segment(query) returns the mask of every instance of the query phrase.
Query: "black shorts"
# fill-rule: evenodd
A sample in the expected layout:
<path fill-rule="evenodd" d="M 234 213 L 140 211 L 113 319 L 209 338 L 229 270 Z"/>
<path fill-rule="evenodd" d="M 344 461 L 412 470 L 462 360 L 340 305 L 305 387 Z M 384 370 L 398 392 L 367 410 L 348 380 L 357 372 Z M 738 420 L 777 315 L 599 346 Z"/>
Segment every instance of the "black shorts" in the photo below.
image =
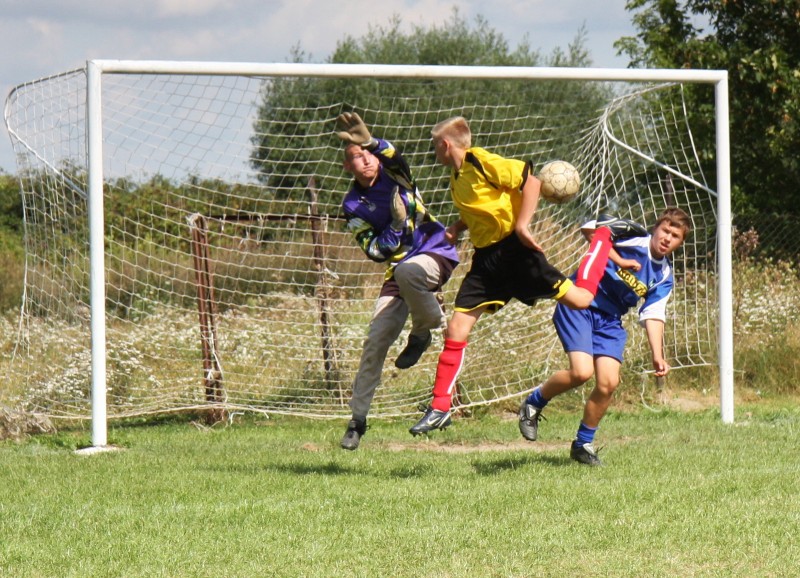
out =
<path fill-rule="evenodd" d="M 455 300 L 455 310 L 464 312 L 473 310 L 482 306 L 488 306 L 487 312 L 496 312 L 513 298 L 531 306 L 539 299 L 556 297 L 565 282 L 571 283 L 561 272 L 550 264 L 542 252 L 524 246 L 514 232 L 497 243 L 474 250 L 471 268 L 463 280 Z"/>

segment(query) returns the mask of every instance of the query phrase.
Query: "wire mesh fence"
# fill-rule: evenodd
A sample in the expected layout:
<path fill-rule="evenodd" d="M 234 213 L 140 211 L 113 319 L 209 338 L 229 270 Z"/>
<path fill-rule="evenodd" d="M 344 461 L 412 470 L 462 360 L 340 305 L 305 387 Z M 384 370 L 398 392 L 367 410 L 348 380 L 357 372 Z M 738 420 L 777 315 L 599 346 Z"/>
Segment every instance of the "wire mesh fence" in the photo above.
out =
<path fill-rule="evenodd" d="M 734 217 L 735 234 L 734 253 L 736 259 L 751 258 L 760 260 L 785 261 L 795 265 L 800 264 L 800 238 L 796 233 L 800 227 L 800 215 L 778 214 L 758 214 L 754 215 Z"/>

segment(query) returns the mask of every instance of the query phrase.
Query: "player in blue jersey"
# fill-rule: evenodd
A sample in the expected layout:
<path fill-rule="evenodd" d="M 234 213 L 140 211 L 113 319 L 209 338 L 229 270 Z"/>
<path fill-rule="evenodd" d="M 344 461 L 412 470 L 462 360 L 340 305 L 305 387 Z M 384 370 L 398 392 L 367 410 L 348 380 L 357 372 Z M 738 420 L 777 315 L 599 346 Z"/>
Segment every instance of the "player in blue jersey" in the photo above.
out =
<path fill-rule="evenodd" d="M 669 256 L 683 244 L 691 230 L 690 218 L 682 209 L 668 208 L 660 215 L 651 233 L 614 241 L 605 273 L 601 279 L 596 295 L 589 309 L 575 310 L 557 304 L 553 319 L 558 336 L 569 359 L 569 369 L 557 371 L 522 401 L 519 412 L 519 429 L 524 438 L 535 441 L 543 408 L 556 396 L 584 384 L 594 375 L 596 383 L 585 405 L 583 416 L 570 452 L 571 459 L 593 466 L 602 465 L 593 444 L 595 433 L 620 381 L 620 370 L 627 335 L 622 325 L 622 316 L 641 301 L 639 321 L 646 331 L 656 377 L 666 375 L 670 368 L 663 355 L 663 336 L 667 305 L 674 283 L 674 276 Z M 590 239 L 596 224 L 591 221 L 582 227 L 585 236 Z"/>
<path fill-rule="evenodd" d="M 431 343 L 431 330 L 443 328 L 445 322 L 444 313 L 436 295 L 459 262 L 456 247 L 446 238 L 444 225 L 437 221 L 425 208 L 408 165 L 398 150 L 388 141 L 373 136 L 357 113 L 344 113 L 337 118 L 337 134 L 345 144 L 343 167 L 355 177 L 341 204 L 350 230 L 368 259 L 387 265 L 385 280 L 377 300 L 364 345 L 349 404 L 353 414 L 341 443 L 343 449 L 355 450 L 366 430 L 366 419 L 381 373 L 388 350 L 400 334 L 409 315 L 412 321 L 407 345 L 395 361 L 397 368 L 404 369 L 414 366 Z"/>

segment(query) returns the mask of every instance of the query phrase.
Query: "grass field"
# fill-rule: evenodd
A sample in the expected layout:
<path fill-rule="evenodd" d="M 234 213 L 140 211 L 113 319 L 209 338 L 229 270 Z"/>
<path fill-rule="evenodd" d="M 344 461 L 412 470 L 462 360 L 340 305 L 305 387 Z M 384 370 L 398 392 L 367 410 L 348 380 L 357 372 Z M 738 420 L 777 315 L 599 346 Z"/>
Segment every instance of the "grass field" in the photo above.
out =
<path fill-rule="evenodd" d="M 519 436 L 514 414 L 496 412 L 457 420 L 452 428 L 423 439 L 410 437 L 406 421 L 374 421 L 357 452 L 346 452 L 337 447 L 346 423 L 285 418 L 237 418 L 232 425 L 209 429 L 182 417 L 149 424 L 112 424 L 109 441 L 121 451 L 83 456 L 72 451 L 89 442 L 90 431 L 73 429 L 0 444 L 0 575 L 17 577 L 156 576 L 160 577 L 341 576 L 433 577 L 482 576 L 797 576 L 800 568 L 800 460 L 800 409 L 795 400 L 737 404 L 736 424 L 723 424 L 715 407 L 694 411 L 637 407 L 611 409 L 598 434 L 604 468 L 591 468 L 569 461 L 567 448 L 580 415 L 555 407 L 542 425 L 540 442 L 526 443 Z"/>

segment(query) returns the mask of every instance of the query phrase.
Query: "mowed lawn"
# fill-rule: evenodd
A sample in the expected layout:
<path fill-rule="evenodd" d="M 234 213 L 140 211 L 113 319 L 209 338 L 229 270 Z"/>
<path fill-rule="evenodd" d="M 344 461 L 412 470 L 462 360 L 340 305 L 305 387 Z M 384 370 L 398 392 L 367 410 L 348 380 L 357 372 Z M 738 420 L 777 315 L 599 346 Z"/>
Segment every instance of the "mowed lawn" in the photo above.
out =
<path fill-rule="evenodd" d="M 605 467 L 591 468 L 570 461 L 567 450 L 580 416 L 576 409 L 553 408 L 541 426 L 539 443 L 521 440 L 513 413 L 490 410 L 477 417 L 459 417 L 449 430 L 414 439 L 406 432 L 413 420 L 372 421 L 359 451 L 347 453 L 338 447 L 346 422 L 277 417 L 237 417 L 230 425 L 208 428 L 185 417 L 135 424 L 111 424 L 108 440 L 120 450 L 86 456 L 73 451 L 90 440 L 88 428 L 0 443 L 0 577 L 187 576 L 208 577 L 315 576 L 458 577 L 505 576 L 800 576 L 800 406 L 793 400 L 737 404 L 735 424 L 723 424 L 715 407 L 694 411 L 638 406 L 609 412 L 597 437 Z"/>

